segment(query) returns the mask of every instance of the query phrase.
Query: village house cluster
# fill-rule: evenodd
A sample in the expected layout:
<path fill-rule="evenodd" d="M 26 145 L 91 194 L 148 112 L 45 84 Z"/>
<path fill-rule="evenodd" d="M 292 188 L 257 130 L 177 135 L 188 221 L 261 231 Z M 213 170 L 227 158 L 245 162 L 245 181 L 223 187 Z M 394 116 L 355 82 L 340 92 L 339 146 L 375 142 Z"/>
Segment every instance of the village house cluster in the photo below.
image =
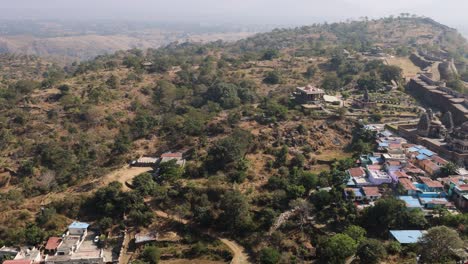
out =
<path fill-rule="evenodd" d="M 359 209 L 368 206 L 381 197 L 392 188 L 396 191 L 395 197 L 405 202 L 407 207 L 422 210 L 427 214 L 432 214 L 434 209 L 443 208 L 450 210 L 458 209 L 464 211 L 468 210 L 468 175 L 454 175 L 444 178 L 438 178 L 441 168 L 449 162 L 436 153 L 420 145 L 410 143 L 405 139 L 398 136 L 378 125 L 369 125 L 365 128 L 377 132 L 377 152 L 361 156 L 356 162 L 357 166 L 347 171 L 348 180 L 344 196 L 354 201 Z M 458 173 L 463 174 L 464 169 L 460 169 Z"/>
<path fill-rule="evenodd" d="M 0 248 L 0 257 L 13 258 L 2 263 L 6 264 L 35 264 L 39 263 L 52 264 L 66 263 L 71 264 L 94 264 L 113 263 L 112 252 L 108 251 L 99 247 L 98 243 L 98 239 L 95 233 L 89 230 L 89 224 L 75 221 L 69 225 L 66 233 L 59 237 L 50 237 L 42 248 L 26 248 L 18 250 L 12 247 L 6 247 Z"/>
<path fill-rule="evenodd" d="M 101 242 L 97 233 L 89 229 L 90 224 L 76 221 L 69 225 L 66 232 L 61 236 L 54 237 L 49 237 L 42 247 L 38 248 L 26 248 L 4 247 L 0 248 L 0 259 L 4 258 L 9 260 L 4 261 L 3 264 L 36 264 L 40 263 L 49 264 L 93 264 L 118 263 L 118 257 L 109 249 L 101 247 Z M 167 152 L 157 158 L 153 157 L 142 157 L 130 163 L 132 166 L 147 167 L 151 167 L 157 170 L 158 165 L 162 163 L 174 160 L 177 165 L 183 167 L 186 161 L 183 157 L 183 153 L 177 152 Z M 157 237 L 156 241 L 171 241 L 179 238 L 175 237 Z M 144 238 L 138 239 L 136 244 L 141 244 L 140 240 L 147 242 L 149 235 Z"/>

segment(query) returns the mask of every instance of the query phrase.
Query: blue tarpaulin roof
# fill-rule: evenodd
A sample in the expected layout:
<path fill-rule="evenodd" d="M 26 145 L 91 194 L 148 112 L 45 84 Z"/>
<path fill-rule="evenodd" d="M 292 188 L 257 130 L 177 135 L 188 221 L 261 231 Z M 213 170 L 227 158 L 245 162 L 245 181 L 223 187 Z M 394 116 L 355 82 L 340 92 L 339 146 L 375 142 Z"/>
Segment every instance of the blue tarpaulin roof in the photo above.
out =
<path fill-rule="evenodd" d="M 419 230 L 390 230 L 391 235 L 400 243 L 402 244 L 406 244 L 417 243 L 419 239 L 423 236 L 423 231 Z"/>
<path fill-rule="evenodd" d="M 82 229 L 86 229 L 90 226 L 89 225 L 88 223 L 80 222 L 74 221 L 76 222 L 72 222 L 74 223 L 70 224 L 68 228 L 75 228 Z"/>
<path fill-rule="evenodd" d="M 371 157 L 369 158 L 373 164 L 378 164 L 383 163 L 383 160 L 379 157 Z"/>
<path fill-rule="evenodd" d="M 434 153 L 427 149 L 420 149 L 418 152 L 421 154 L 423 154 L 429 157 L 434 155 Z"/>
<path fill-rule="evenodd" d="M 420 203 L 419 199 L 417 197 L 409 196 L 399 196 L 398 198 L 401 200 L 403 200 L 408 208 L 421 208 L 423 207 Z"/>
<path fill-rule="evenodd" d="M 416 159 L 420 160 L 424 160 L 428 158 L 429 157 L 423 154 L 420 154 L 416 156 Z"/>
<path fill-rule="evenodd" d="M 412 147 L 407 150 L 410 152 L 416 152 L 420 149 L 416 147 Z"/>
<path fill-rule="evenodd" d="M 389 145 L 389 144 L 385 142 L 382 142 L 378 144 L 380 148 L 381 147 L 388 147 Z"/>

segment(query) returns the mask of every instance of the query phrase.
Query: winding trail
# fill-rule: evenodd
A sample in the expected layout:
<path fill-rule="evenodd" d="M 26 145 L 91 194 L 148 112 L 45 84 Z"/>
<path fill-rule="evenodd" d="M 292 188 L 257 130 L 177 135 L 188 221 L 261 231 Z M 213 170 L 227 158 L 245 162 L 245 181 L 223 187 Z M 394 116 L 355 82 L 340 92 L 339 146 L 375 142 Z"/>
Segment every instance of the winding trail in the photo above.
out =
<path fill-rule="evenodd" d="M 252 263 L 247 259 L 249 259 L 248 255 L 245 253 L 245 249 L 240 245 L 234 241 L 224 238 L 217 237 L 210 233 L 211 232 L 205 232 L 209 235 L 217 238 L 231 250 L 233 254 L 233 257 L 230 263 L 231 264 L 248 264 Z M 185 225 L 189 223 L 189 221 L 185 219 L 183 219 L 177 216 L 169 214 L 165 212 L 160 210 L 156 210 L 155 213 L 158 216 L 162 218 L 169 219 L 180 223 Z"/>
<path fill-rule="evenodd" d="M 221 242 L 225 244 L 233 253 L 233 257 L 230 263 L 233 264 L 246 264 L 250 263 L 247 254 L 245 253 L 245 249 L 234 241 L 223 238 L 218 238 Z"/>

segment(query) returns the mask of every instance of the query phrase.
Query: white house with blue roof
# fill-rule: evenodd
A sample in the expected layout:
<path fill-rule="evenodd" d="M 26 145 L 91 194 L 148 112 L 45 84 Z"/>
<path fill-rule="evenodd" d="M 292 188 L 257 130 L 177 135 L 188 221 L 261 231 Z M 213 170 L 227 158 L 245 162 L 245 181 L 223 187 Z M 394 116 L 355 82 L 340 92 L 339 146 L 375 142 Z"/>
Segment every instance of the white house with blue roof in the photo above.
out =
<path fill-rule="evenodd" d="M 85 235 L 90 224 L 83 222 L 74 221 L 73 223 L 68 226 L 68 230 L 70 235 Z"/>

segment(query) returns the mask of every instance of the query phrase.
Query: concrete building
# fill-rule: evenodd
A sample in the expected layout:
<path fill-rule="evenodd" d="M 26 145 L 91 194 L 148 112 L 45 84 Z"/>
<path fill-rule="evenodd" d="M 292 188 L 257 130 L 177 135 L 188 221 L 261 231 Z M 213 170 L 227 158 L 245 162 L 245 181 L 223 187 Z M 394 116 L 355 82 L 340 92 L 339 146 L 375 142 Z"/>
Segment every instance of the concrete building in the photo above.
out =
<path fill-rule="evenodd" d="M 46 246 L 47 249 L 53 252 L 55 248 L 55 254 L 47 255 L 44 262 L 46 264 L 100 264 L 105 263 L 104 253 L 102 249 L 99 249 L 93 240 L 95 234 L 88 231 L 89 224 L 76 221 L 69 225 L 67 233 L 63 237 L 58 239 L 54 238 L 50 238 Z"/>
<path fill-rule="evenodd" d="M 308 85 L 304 87 L 298 87 L 296 88 L 296 92 L 294 94 L 296 102 L 300 104 L 318 104 L 323 103 L 323 95 L 324 97 L 325 93 L 323 90 L 318 88 L 311 85 Z"/>
<path fill-rule="evenodd" d="M 157 165 L 159 161 L 159 159 L 158 158 L 150 157 L 140 157 L 139 159 L 132 161 L 131 166 L 140 167 L 152 167 Z"/>
<path fill-rule="evenodd" d="M 86 235 L 87 230 L 89 226 L 89 224 L 82 222 L 78 222 L 76 221 L 74 222 L 68 226 L 68 231 L 70 235 Z"/>
<path fill-rule="evenodd" d="M 449 187 L 448 190 L 448 196 L 453 200 L 455 204 L 460 210 L 464 211 L 468 211 L 468 177 L 464 176 L 450 176 L 446 181 Z"/>
<path fill-rule="evenodd" d="M 183 157 L 183 153 L 178 152 L 172 153 L 173 152 L 168 152 L 163 154 L 162 154 L 160 158 L 160 163 L 167 162 L 173 160 L 175 160 L 177 165 L 181 166 L 182 167 L 185 165 L 186 161 Z"/>
<path fill-rule="evenodd" d="M 373 169 L 369 166 L 367 166 L 367 169 L 369 181 L 375 185 L 387 184 L 391 184 L 393 181 L 392 177 L 386 173 L 387 172 L 381 170 Z"/>

